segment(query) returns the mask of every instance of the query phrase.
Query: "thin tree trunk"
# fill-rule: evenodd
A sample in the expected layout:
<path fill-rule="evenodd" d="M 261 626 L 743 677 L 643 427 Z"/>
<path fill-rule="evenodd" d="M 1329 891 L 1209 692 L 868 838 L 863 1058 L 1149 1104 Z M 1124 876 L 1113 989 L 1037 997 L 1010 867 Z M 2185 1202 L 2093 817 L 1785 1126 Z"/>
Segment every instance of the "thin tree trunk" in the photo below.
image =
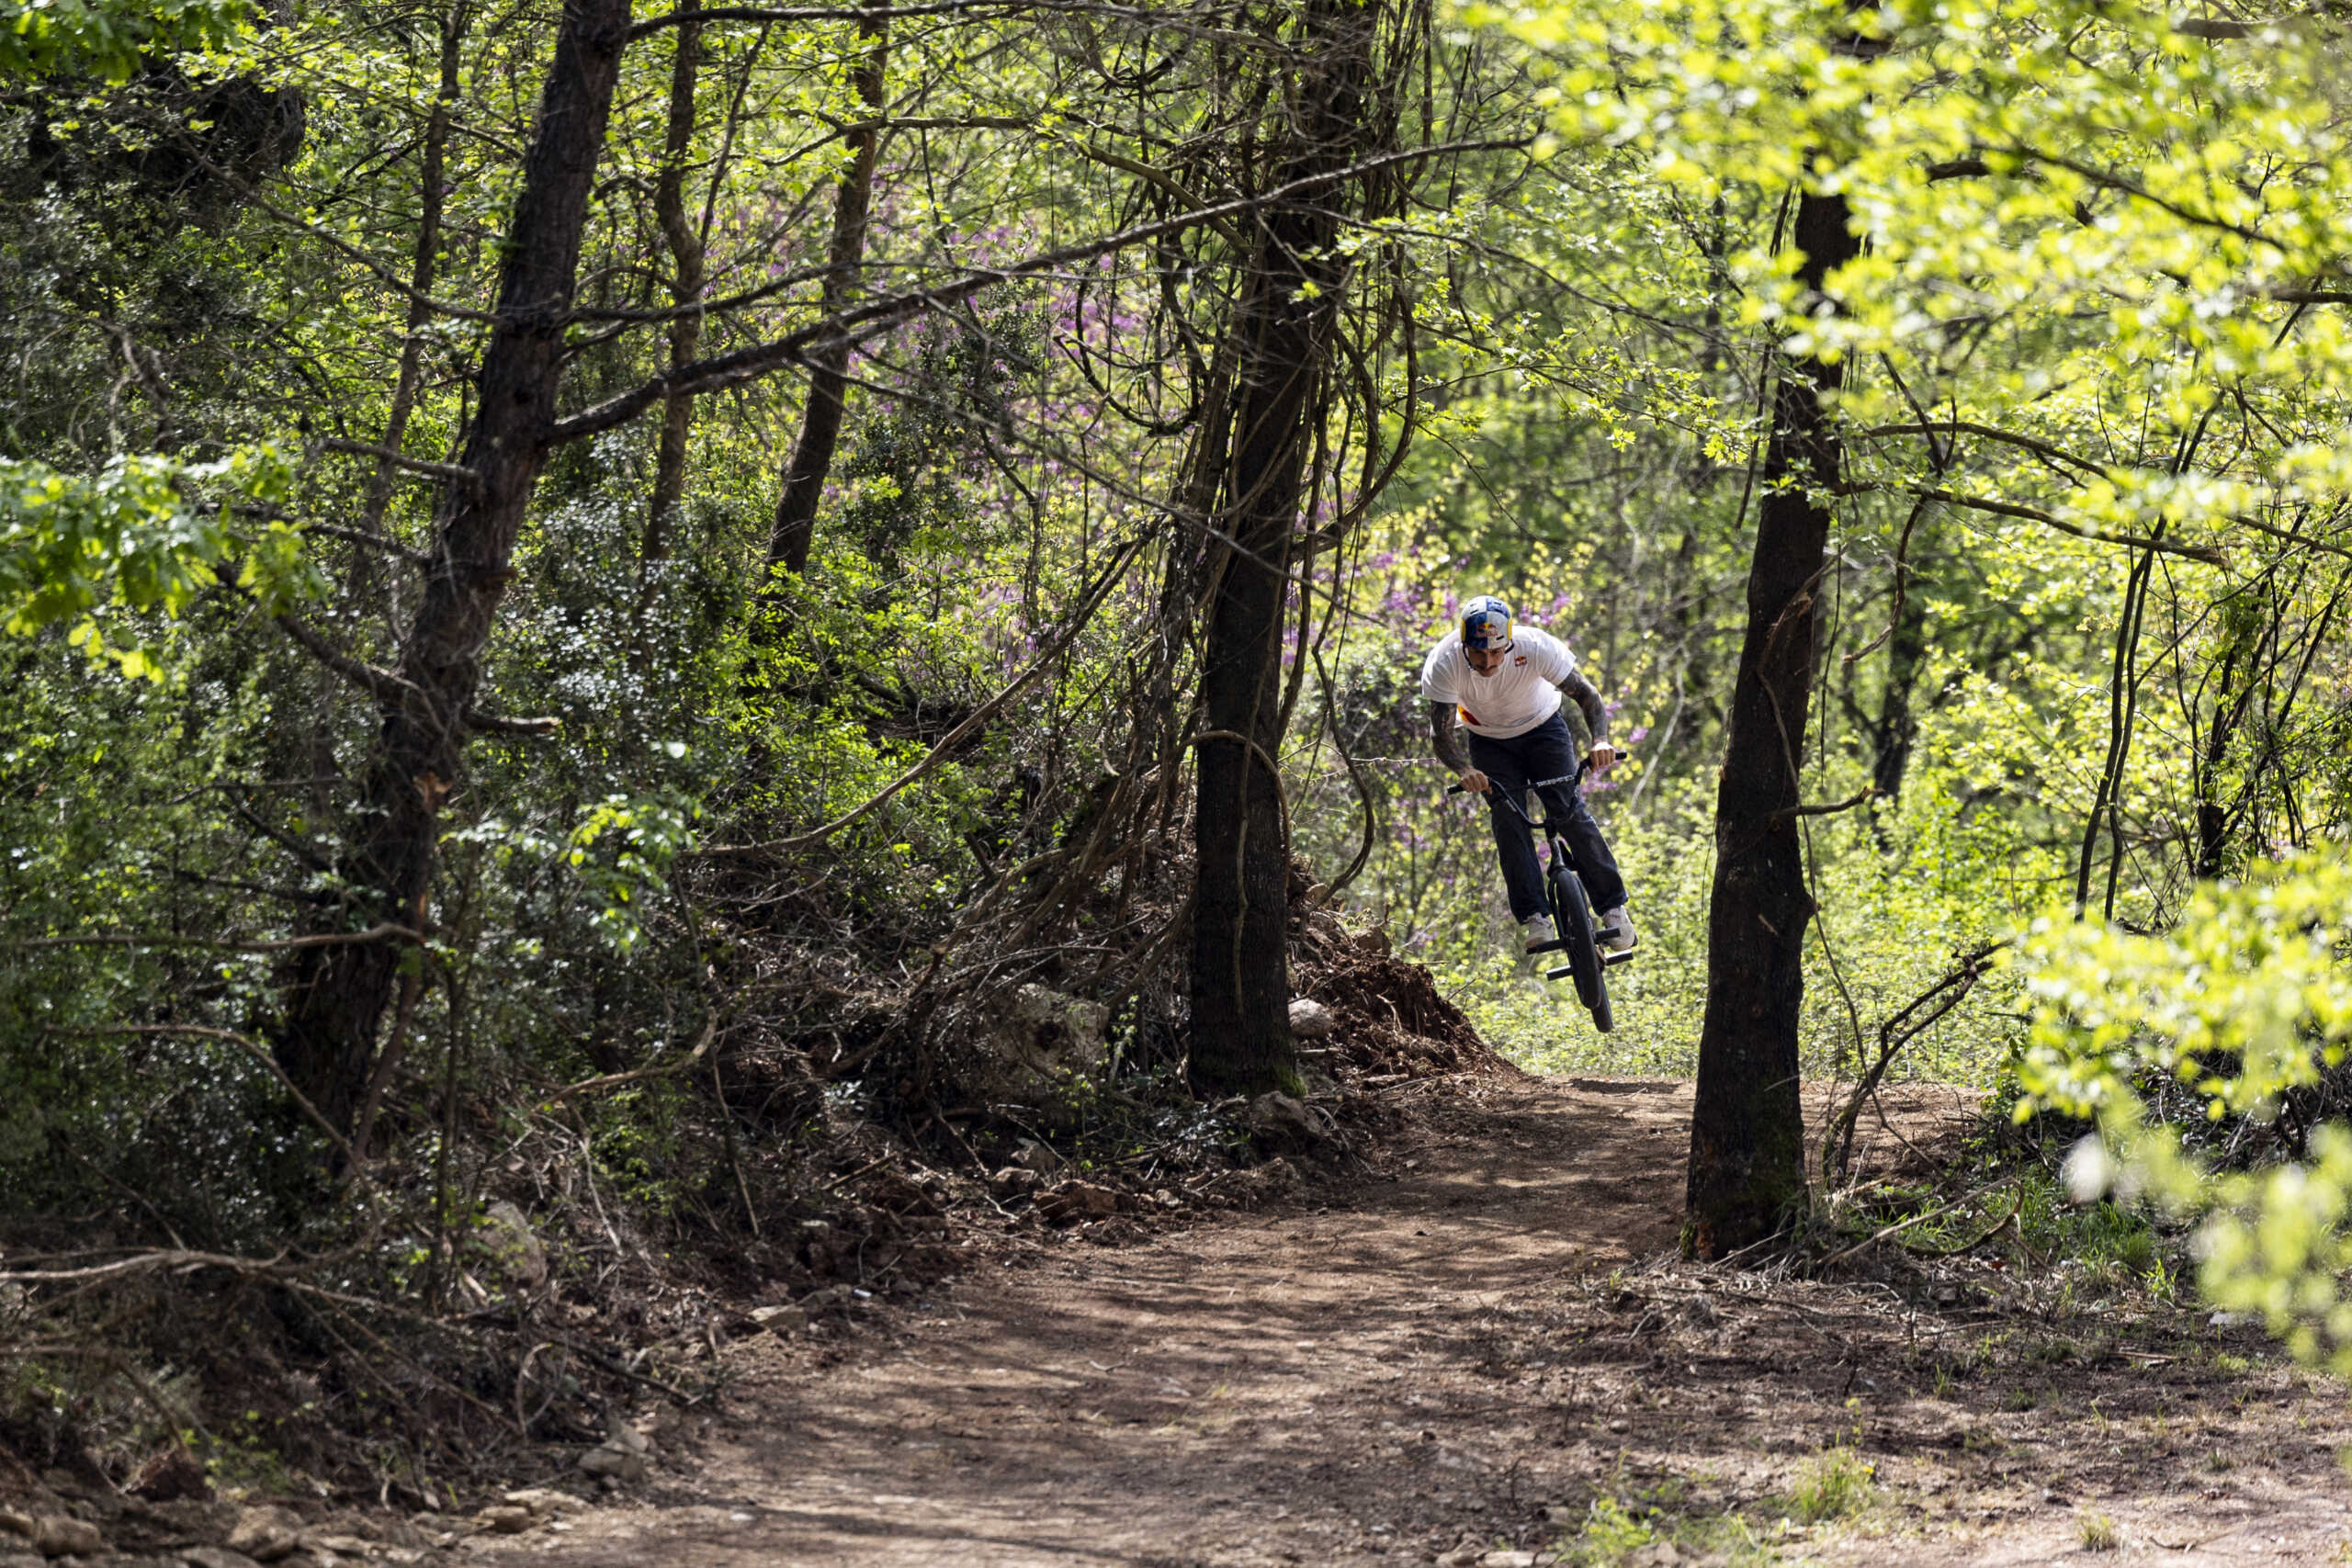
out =
<path fill-rule="evenodd" d="M 1889 636 L 1887 671 L 1877 716 L 1870 729 L 1873 751 L 1872 783 L 1880 796 L 1892 803 L 1899 795 L 1917 736 L 1917 721 L 1914 702 L 1918 677 L 1926 664 L 1928 615 L 1926 596 L 1908 581 L 1903 584 L 1902 602 Z M 1898 568 L 1908 577 L 1916 577 L 1916 570 L 1906 562 Z"/>
<path fill-rule="evenodd" d="M 801 427 L 784 475 L 771 535 L 769 561 L 798 574 L 805 570 L 813 542 L 815 518 L 834 456 L 843 418 L 850 350 L 844 345 L 822 350 L 814 356 Z M 879 139 L 878 118 L 883 106 L 887 56 L 887 22 L 869 17 L 861 22 L 859 36 L 872 45 L 852 74 L 852 85 L 868 118 L 844 135 L 853 155 L 838 184 L 827 272 L 821 286 L 820 305 L 827 315 L 841 310 L 851 295 L 863 262 Z"/>
<path fill-rule="evenodd" d="M 2146 589 L 2153 570 L 2154 550 L 2143 550 L 2128 575 L 2111 661 L 2109 700 L 2110 732 L 2078 857 L 2074 911 L 2079 919 L 2086 910 L 2098 832 L 2117 805 L 2129 749 L 2132 718 L 2136 710 L 2136 655 L 2143 616 Z M 2119 833 L 2113 852 L 2119 857 L 2121 852 Z"/>
<path fill-rule="evenodd" d="M 1840 481 L 1843 453 L 1823 401 L 1842 384 L 1842 364 L 1812 358 L 1783 366 L 1775 397 L 1741 655 L 1718 794 L 1716 862 L 1710 908 L 1708 982 L 1691 1133 L 1686 1244 L 1696 1256 L 1713 1259 L 1779 1234 L 1804 1206 L 1807 1194 L 1799 1087 L 1804 940 L 1815 907 L 1806 882 L 1796 818 L 1801 755 L 1808 719 L 1820 612 L 1818 590 L 1831 516 L 1825 501 Z M 1843 197 L 1807 194 L 1796 203 L 1794 241 L 1802 254 L 1798 278 L 1817 296 L 1829 274 L 1860 251 Z"/>
<path fill-rule="evenodd" d="M 440 43 L 438 86 L 420 152 L 418 222 L 413 253 L 410 304 L 396 380 L 379 444 L 388 451 L 401 450 L 421 384 L 424 331 L 434 316 L 428 300 L 436 282 L 445 205 L 446 156 L 453 107 L 461 90 L 462 47 L 470 17 L 470 0 L 459 0 L 444 17 Z M 360 532 L 379 536 L 401 470 L 387 457 L 379 461 L 363 502 Z M 379 565 L 372 553 L 363 553 L 355 570 L 354 604 L 364 607 L 373 595 L 375 575 Z"/>
<path fill-rule="evenodd" d="M 673 262 L 673 306 L 686 307 L 701 297 L 705 273 L 705 248 L 696 225 L 689 220 L 684 200 L 685 172 L 695 128 L 701 24 L 695 20 L 677 24 L 663 160 L 654 192 L 654 209 Z M 672 518 L 684 493 L 694 401 L 691 392 L 665 395 L 655 479 L 641 551 L 647 580 L 639 595 L 640 615 L 650 585 L 651 568 L 667 557 Z M 689 310 L 669 323 L 670 362 L 673 369 L 693 362 L 704 330 L 701 315 Z M 699 13 L 699 0 L 677 0 L 678 14 Z"/>
<path fill-rule="evenodd" d="M 2278 622 L 2267 620 L 2260 646 L 2249 649 L 2245 628 L 2226 625 L 2211 719 L 2199 747 L 2192 753 L 2191 794 L 2196 805 L 2197 849 L 2193 874 L 2200 880 L 2221 877 L 2226 864 L 2231 815 L 2221 799 L 2221 774 L 2233 738 L 2250 705 L 2257 682 L 2256 670 Z"/>
<path fill-rule="evenodd" d="M 571 300 L 589 201 L 605 140 L 629 18 L 629 0 L 571 0 L 564 9 L 504 249 L 496 315 L 477 378 L 478 410 L 461 453 L 471 480 L 448 485 L 440 502 L 432 567 L 403 643 L 395 686 L 379 695 L 381 726 L 366 770 L 364 825 L 342 868 L 356 890 L 359 922 L 422 923 L 430 894 L 438 807 L 462 779 L 466 715 L 480 689 L 481 655 L 512 571 L 512 553 L 545 457 L 563 358 L 563 321 Z M 290 1080 L 338 1127 L 348 1129 L 368 1078 L 377 1034 L 398 971 L 399 949 L 382 941 L 305 948 L 289 967 L 277 1054 Z"/>
<path fill-rule="evenodd" d="M 1212 1096 L 1296 1087 L 1296 1056 L 1289 1028 L 1286 953 L 1288 833 L 1275 760 L 1280 745 L 1280 637 L 1319 386 L 1345 279 L 1344 263 L 1332 254 L 1343 192 L 1277 208 L 1264 216 L 1237 320 L 1232 439 L 1216 523 L 1231 543 L 1212 576 L 1203 667 L 1195 819 L 1197 863 L 1192 962 L 1190 1076 L 1196 1091 Z M 1272 185 L 1343 165 L 1368 132 L 1362 106 L 1379 7 L 1343 0 L 1315 0 L 1301 17 L 1296 72 Z"/>

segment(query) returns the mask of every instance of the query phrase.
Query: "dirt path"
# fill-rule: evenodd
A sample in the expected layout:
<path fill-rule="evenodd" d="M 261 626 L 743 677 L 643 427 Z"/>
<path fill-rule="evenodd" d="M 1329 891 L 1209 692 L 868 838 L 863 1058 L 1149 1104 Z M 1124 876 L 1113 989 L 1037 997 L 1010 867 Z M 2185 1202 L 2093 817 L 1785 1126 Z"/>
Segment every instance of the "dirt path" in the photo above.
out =
<path fill-rule="evenodd" d="M 1546 1552 L 1566 1539 L 1590 1562 L 1783 1562 L 2025 1564 L 2080 1551 L 2106 1519 L 2122 1545 L 2096 1562 L 2333 1562 L 2352 1516 L 2335 1447 L 2350 1438 L 2341 1390 L 2270 1364 L 2200 1366 L 2193 1348 L 2134 1348 L 2190 1321 L 2123 1325 L 2097 1347 L 2064 1353 L 2015 1320 L 1957 1305 L 1927 1320 L 1885 1288 L 1756 1286 L 1668 1263 L 1682 1178 L 1687 1086 L 1552 1079 L 1508 1083 L 1432 1105 L 1385 1178 L 1356 1190 L 1343 1207 L 1224 1220 L 1116 1248 L 1073 1240 L 994 1262 L 932 1299 L 804 1342 L 732 1348 L 745 1372 L 719 1417 L 662 1432 L 663 1469 L 644 1493 L 520 1538 L 474 1538 L 471 1554 L 557 1563 L 804 1564 L 844 1568 L 1169 1568 L 1467 1562 L 1504 1548 Z M 1808 1528 L 1781 1522 L 1789 1492 L 1866 1463 L 1877 1472 L 1846 1517 Z"/>

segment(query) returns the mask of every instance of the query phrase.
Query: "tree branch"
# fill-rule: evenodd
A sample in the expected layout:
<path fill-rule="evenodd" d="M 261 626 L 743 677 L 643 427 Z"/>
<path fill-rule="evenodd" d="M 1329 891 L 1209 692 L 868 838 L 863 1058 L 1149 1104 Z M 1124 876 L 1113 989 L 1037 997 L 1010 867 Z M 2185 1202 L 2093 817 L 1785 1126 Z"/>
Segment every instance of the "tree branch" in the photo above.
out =
<path fill-rule="evenodd" d="M 602 433 L 627 422 L 671 394 L 707 393 L 752 380 L 821 351 L 855 346 L 918 315 L 958 305 L 994 285 L 1045 274 L 1143 243 L 1256 211 L 1396 164 L 1453 152 L 1524 149 L 1532 138 L 1468 140 L 1402 151 L 1353 164 L 1345 168 L 1308 175 L 1253 197 L 1238 197 L 1046 253 L 1003 267 L 974 270 L 948 284 L 882 299 L 762 344 L 676 367 L 550 426 L 548 440 L 552 446 Z"/>
<path fill-rule="evenodd" d="M 2063 155 L 2023 148 L 2005 148 L 1996 150 L 2024 161 L 2038 162 L 2075 174 L 2078 177 L 2147 203 L 2191 225 L 2227 232 L 2284 254 L 2289 248 L 2286 243 L 2259 231 L 2211 214 L 2195 212 L 2120 175 Z"/>
<path fill-rule="evenodd" d="M 355 1173 L 363 1166 L 351 1144 L 297 1087 L 267 1049 L 247 1037 L 233 1031 L 198 1025 L 163 1024 L 114 1026 L 74 1032 L 141 1035 L 180 1035 L 223 1041 L 234 1045 L 262 1065 L 288 1093 L 304 1115 L 334 1144 Z"/>
<path fill-rule="evenodd" d="M 1880 792 L 1872 785 L 1843 801 L 1831 804 L 1799 805 L 1776 810 L 1770 814 L 1771 821 L 1781 822 L 1798 818 L 1838 814 L 1860 806 L 1876 797 Z"/>
<path fill-rule="evenodd" d="M 688 12 L 676 9 L 635 24 L 626 35 L 630 41 L 686 21 L 751 21 L 769 24 L 924 18 L 1000 13 L 1044 12 L 1060 15 L 1079 15 L 1142 23 L 1157 28 L 1179 28 L 1195 34 L 1263 47 L 1267 39 L 1234 28 L 1204 24 L 1190 24 L 1183 11 L 1103 4 L 1091 0 L 933 0 L 925 3 L 865 8 L 835 6 L 716 6 Z"/>
<path fill-rule="evenodd" d="M 420 567 L 430 566 L 433 558 L 426 553 L 411 548 L 383 535 L 372 534 L 364 530 L 312 520 L 306 520 L 296 525 L 299 530 L 339 538 L 390 554 Z"/>
<path fill-rule="evenodd" d="M 1956 418 L 1894 423 L 1870 427 L 1858 432 L 1860 436 L 1872 438 L 1909 434 L 1932 435 L 1939 432 L 1966 433 L 2009 444 L 2098 474 L 2106 473 L 2106 466 L 2078 456 L 2040 438 Z"/>
<path fill-rule="evenodd" d="M 112 945 L 194 948 L 216 951 L 266 953 L 396 940 L 420 942 L 424 939 L 412 928 L 384 921 L 357 932 L 326 933 L 293 938 L 250 942 L 132 933 L 103 933 L 74 937 L 30 938 L 0 941 L 0 949 L 19 950 Z"/>
<path fill-rule="evenodd" d="M 1037 654 L 1026 670 L 948 733 L 920 761 L 867 800 L 828 823 L 799 834 L 757 843 L 715 846 L 697 852 L 704 855 L 788 850 L 819 841 L 866 815 L 945 761 L 967 739 L 1054 664 L 1090 623 L 1093 613 L 1130 559 L 1157 534 L 1144 529 L 1106 564 L 1090 592 L 1083 597 L 1061 634 Z"/>
<path fill-rule="evenodd" d="M 510 717 L 488 714 L 477 708 L 469 707 L 461 714 L 462 721 L 469 728 L 481 732 L 525 738 L 547 738 L 558 732 L 563 721 L 558 716 Z"/>
<path fill-rule="evenodd" d="M 801 267 L 755 288 L 714 299 L 701 300 L 659 309 L 576 308 L 567 313 L 567 320 L 577 321 L 607 321 L 638 324 L 661 324 L 688 316 L 709 316 L 751 305 L 803 283 L 821 277 L 831 268 L 823 266 Z"/>
<path fill-rule="evenodd" d="M 2076 538 L 2157 551 L 2214 566 L 2226 566 L 2226 557 L 2215 547 L 2182 544 L 2140 536 L 2120 534 L 2082 526 L 2035 508 L 1986 498 L 1964 496 L 1938 489 L 1917 489 L 1910 493 L 1957 506 L 2037 523 Z"/>
<path fill-rule="evenodd" d="M 336 649 L 324 636 L 288 612 L 281 612 L 272 617 L 284 631 L 328 669 L 382 701 L 391 704 L 411 696 L 423 697 L 421 690 L 393 671 L 361 660 Z"/>
<path fill-rule="evenodd" d="M 382 462 L 423 475 L 471 487 L 480 483 L 480 476 L 473 470 L 459 466 L 415 457 L 385 446 L 331 436 L 318 443 L 322 449 L 371 457 Z"/>

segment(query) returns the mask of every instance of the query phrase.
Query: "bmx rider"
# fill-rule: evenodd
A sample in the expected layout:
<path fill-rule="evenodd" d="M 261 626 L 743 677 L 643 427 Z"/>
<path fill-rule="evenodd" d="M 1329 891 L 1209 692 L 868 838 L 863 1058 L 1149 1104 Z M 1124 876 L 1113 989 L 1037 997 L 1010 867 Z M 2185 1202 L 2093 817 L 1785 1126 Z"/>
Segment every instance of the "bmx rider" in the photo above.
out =
<path fill-rule="evenodd" d="M 1589 759 L 1597 776 L 1617 761 L 1600 696 L 1565 645 L 1538 628 L 1513 626 L 1508 605 L 1499 598 L 1480 595 L 1464 604 L 1458 626 L 1431 649 L 1421 667 L 1420 690 L 1428 707 L 1433 754 L 1471 792 L 1487 795 L 1491 826 L 1513 914 L 1531 953 L 1555 940 L 1541 869 L 1527 825 L 1501 804 L 1497 789 L 1517 802 L 1533 786 L 1573 851 L 1581 880 L 1601 923 L 1598 944 L 1606 952 L 1628 953 L 1637 941 L 1626 908 L 1627 891 L 1612 854 L 1576 786 L 1577 743 L 1560 710 L 1563 693 L 1577 703 L 1592 737 Z M 1471 735 L 1466 761 L 1457 744 L 1456 715 Z"/>

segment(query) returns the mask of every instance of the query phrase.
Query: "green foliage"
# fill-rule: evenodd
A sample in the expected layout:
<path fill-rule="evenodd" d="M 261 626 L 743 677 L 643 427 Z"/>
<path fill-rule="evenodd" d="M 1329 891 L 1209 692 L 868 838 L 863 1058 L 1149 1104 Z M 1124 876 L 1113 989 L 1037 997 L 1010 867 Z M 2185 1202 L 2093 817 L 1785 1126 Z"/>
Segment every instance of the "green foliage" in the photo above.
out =
<path fill-rule="evenodd" d="M 0 1190 L 23 1212 L 89 1212 L 265 1249 L 328 1210 L 302 1175 L 308 1138 L 251 1058 L 165 1024 L 267 1036 L 286 998 L 271 943 L 366 903 L 381 700 L 285 639 L 267 613 L 300 605 L 336 649 L 382 667 L 448 656 L 479 671 L 481 707 L 553 717 L 542 739 L 477 733 L 440 799 L 434 880 L 381 1129 L 391 1168 L 435 1170 L 451 1213 L 507 1179 L 476 1146 L 583 1141 L 590 1193 L 724 1230 L 697 1210 L 716 1158 L 695 1139 L 705 1080 L 632 1079 L 630 1092 L 549 1112 L 551 1086 L 673 1062 L 722 1041 L 733 1129 L 753 1178 L 834 1113 L 883 1113 L 1033 978 L 1118 998 L 1116 1077 L 1048 1107 L 1087 1158 L 1122 1158 L 1182 1082 L 1181 942 L 1124 968 L 1180 914 L 1200 606 L 1216 576 L 1216 520 L 1194 503 L 1250 226 L 1207 227 L 981 293 L 862 342 L 809 569 L 772 574 L 768 527 L 803 409 L 797 378 L 697 397 L 681 502 L 650 517 L 651 418 L 557 446 L 524 520 L 495 615 L 465 647 L 419 649 L 410 639 L 463 450 L 552 29 L 465 6 L 398 14 L 317 6 L 250 28 L 210 1 L 110 10 L 85 0 L 17 6 L 0 74 L 50 79 L 0 107 Z M 2330 293 L 2349 253 L 2335 22 L 2277 23 L 2271 37 L 2184 37 L 2156 12 L 1900 3 L 1870 11 L 1758 0 L 1542 4 L 1465 13 L 1477 34 L 1440 39 L 1418 135 L 1473 142 L 1550 119 L 1533 162 L 1507 148 L 1394 164 L 1399 215 L 1349 227 L 1348 399 L 1316 431 L 1282 761 L 1296 848 L 1327 877 L 1370 852 L 1351 913 L 1383 924 L 1520 1059 L 1552 1069 L 1682 1074 L 1707 998 L 1713 768 L 1743 625 L 1770 354 L 1842 357 L 1843 441 L 1815 705 L 1790 750 L 1804 800 L 1889 795 L 1840 815 L 1804 818 L 1810 931 L 1803 1061 L 1814 1078 L 1848 1075 L 1954 954 L 2011 933 L 2068 897 L 2079 874 L 2121 924 L 2054 921 L 1904 1051 L 1894 1076 L 1996 1082 L 2022 1050 L 2029 1109 L 2097 1112 L 2146 1193 L 2215 1205 L 2207 1290 L 2335 1347 L 2348 1157 L 2331 1134 L 2295 1167 L 2214 1181 L 2142 1121 L 2188 1095 L 2242 1126 L 2324 1088 L 2340 1040 L 2338 904 L 2352 886 L 2317 863 L 2191 902 L 2195 876 L 2325 839 L 2352 802 L 2339 557 L 2352 346 Z M 878 164 L 853 299 L 990 269 L 1249 186 L 1263 116 L 1250 51 L 1106 16 L 1086 41 L 974 12 L 889 38 L 888 99 L 922 105 Z M 706 358 L 817 325 L 866 39 L 850 22 L 705 28 L 695 118 L 673 141 L 668 91 L 675 32 L 626 55 L 582 243 L 562 381 L 543 390 L 568 412 L 665 370 L 676 227 L 650 206 L 662 170 L 708 251 L 693 304 Z M 1461 595 L 1495 590 L 1576 649 L 1634 750 L 1593 803 L 1634 885 L 1640 959 L 1613 974 L 1618 1032 L 1591 1034 L 1561 989 L 1527 977 L 1510 940 L 1483 818 L 1437 794 L 1413 676 Z M 2122 1201 L 2066 1207 L 2038 1176 L 2018 1223 L 2033 1247 L 2168 1283 L 2174 1267 L 2146 1213 Z M 907 790 L 814 845 L 1035 663 L 1112 547 L 1159 532 L 1039 681 Z M 1794 191 L 1841 194 L 1869 232 L 1826 299 L 1801 295 L 1784 218 Z M 2104 777 L 2129 583 L 2149 581 L 2136 741 Z M 1060 890 L 1095 812 L 1123 784 L 1156 809 L 1087 886 Z M 1623 1555 L 1668 1530 L 1636 1503 L 1595 1505 L 1589 1553 Z M 1862 1495 L 1849 1452 L 1807 1483 L 1831 1517 Z"/>
<path fill-rule="evenodd" d="M 1690 1510 L 1685 1503 L 1686 1485 L 1679 1477 L 1627 1498 L 1605 1493 L 1592 1501 L 1574 1533 L 1557 1543 L 1561 1561 L 1577 1568 L 1625 1568 L 1653 1561 L 1661 1544 L 1681 1555 L 1746 1568 L 1760 1568 L 1777 1560 L 1748 1520 L 1736 1513 L 1716 1515 Z"/>
<path fill-rule="evenodd" d="M 1868 1508 L 1875 1495 L 1875 1467 L 1861 1460 L 1852 1447 L 1841 1443 L 1810 1458 L 1802 1465 L 1784 1499 L 1790 1516 L 1808 1524 L 1846 1517 Z"/>
<path fill-rule="evenodd" d="M 1651 1545 L 1657 1539 L 1651 1522 L 1640 1514 L 1629 1510 L 1614 1496 L 1604 1495 L 1594 1500 L 1580 1529 L 1576 1545 L 1579 1561 L 1598 1565 L 1617 1562 L 1636 1550 Z"/>
<path fill-rule="evenodd" d="M 147 58 L 162 53 L 198 51 L 225 44 L 250 15 L 242 0 L 8 0 L 0 8 L 0 78 L 31 79 L 78 74 L 94 74 L 114 84 L 129 80 Z"/>
<path fill-rule="evenodd" d="M 632 908 L 663 882 L 677 854 L 691 844 L 694 807 L 672 798 L 634 798 L 616 795 L 606 797 L 571 831 L 567 860 L 582 880 L 604 902 L 593 923 L 612 945 L 625 953 L 643 939 L 643 930 Z M 673 742 L 680 756 L 684 745 Z"/>
<path fill-rule="evenodd" d="M 2036 1005 L 2032 1037 L 2019 1066 L 2021 1117 L 2043 1107 L 2087 1118 L 2137 1106 L 2137 1080 L 2151 1072 L 2175 1078 L 2203 1100 L 2209 1119 L 2259 1111 L 2342 1063 L 2352 1030 L 2352 976 L 2345 967 L 2345 915 L 2352 898 L 2352 859 L 2330 849 L 2259 871 L 2244 883 L 2203 886 L 2176 927 L 2156 935 L 2052 916 L 2041 920 L 2022 958 Z"/>
<path fill-rule="evenodd" d="M 232 584 L 271 610 L 286 608 L 322 587 L 297 533 L 280 521 L 243 529 L 230 520 L 239 503 L 273 506 L 286 496 L 293 476 L 286 459 L 265 445 L 209 463 L 189 464 L 143 456 L 118 456 L 94 479 L 64 474 L 39 462 L 0 460 L 0 613 L 6 631 L 21 636 L 65 623 L 71 644 L 118 662 L 126 675 L 162 676 L 156 644 L 141 622 L 183 616 L 198 593 L 220 583 Z"/>
<path fill-rule="evenodd" d="M 2352 1025 L 2352 974 L 2346 970 L 2344 920 L 2352 889 L 2352 863 L 2335 849 L 2266 868 L 2246 882 L 2203 887 L 2177 927 L 2158 936 L 2052 918 L 2020 958 L 2036 1003 L 2031 1043 L 2019 1066 L 2020 1116 L 2043 1106 L 2098 1120 L 2100 1136 L 2077 1149 L 2067 1173 L 2082 1199 L 2116 1186 L 2205 1218 L 2199 1237 L 2201 1290 L 2219 1306 L 2257 1314 L 2303 1359 L 2352 1369 L 2352 1308 L 2339 1283 L 2352 1262 L 2352 1132 L 2333 1122 L 2312 1131 L 2307 1158 L 2261 1170 L 2217 1170 L 2194 1152 L 2199 1122 L 2181 1128 L 2156 1121 L 2146 1103 L 2151 1089 L 2171 1080 L 2193 1094 L 2206 1120 L 2276 1117 L 2283 1098 L 2318 1083 L 2343 1062 Z"/>

